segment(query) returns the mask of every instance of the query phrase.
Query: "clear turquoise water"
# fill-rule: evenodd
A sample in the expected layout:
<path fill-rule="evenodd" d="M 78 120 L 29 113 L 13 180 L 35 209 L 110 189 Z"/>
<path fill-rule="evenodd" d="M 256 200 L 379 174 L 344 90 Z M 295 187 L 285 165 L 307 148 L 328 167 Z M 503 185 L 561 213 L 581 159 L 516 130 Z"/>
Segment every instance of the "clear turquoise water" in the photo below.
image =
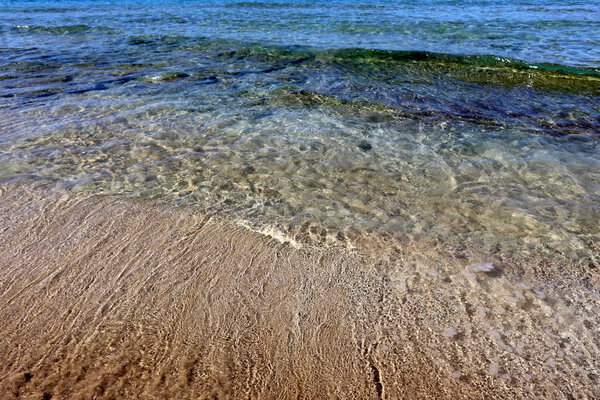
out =
<path fill-rule="evenodd" d="M 2 46 L 47 45 L 54 51 L 73 42 L 81 44 L 78 40 L 47 40 L 32 37 L 31 33 L 82 34 L 99 41 L 98 45 L 121 47 L 123 35 L 167 35 L 229 39 L 287 46 L 292 45 L 314 46 L 320 48 L 338 48 L 351 47 L 442 52 L 456 54 L 490 54 L 521 59 L 531 62 L 550 62 L 582 66 L 600 66 L 600 5 L 593 1 L 518 0 L 514 1 L 425 0 L 401 1 L 310 1 L 304 0 L 282 1 L 186 0 L 62 1 L 58 0 L 46 1 L 3 0 L 0 14 L 3 35 Z"/>
<path fill-rule="evenodd" d="M 495 252 L 565 258 L 571 262 L 600 263 L 600 3 L 552 1 L 380 1 L 354 2 L 288 1 L 276 2 L 190 1 L 53 1 L 3 1 L 0 5 L 0 177 L 27 177 L 66 185 L 79 192 L 121 194 L 187 203 L 249 219 L 292 226 L 319 225 L 334 233 L 352 228 L 394 235 L 405 240 L 434 240 L 452 247 L 471 246 Z"/>

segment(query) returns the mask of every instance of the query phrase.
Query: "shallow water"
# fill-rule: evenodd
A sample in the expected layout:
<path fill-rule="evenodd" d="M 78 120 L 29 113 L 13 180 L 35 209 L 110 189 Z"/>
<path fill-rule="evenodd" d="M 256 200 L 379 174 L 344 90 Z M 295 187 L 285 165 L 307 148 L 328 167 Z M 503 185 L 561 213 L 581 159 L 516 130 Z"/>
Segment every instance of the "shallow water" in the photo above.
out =
<path fill-rule="evenodd" d="M 533 260 L 506 259 L 474 263 L 468 253 L 441 254 L 435 246 L 397 248 L 386 253 L 320 246 L 295 248 L 251 231 L 225 217 L 198 212 L 196 208 L 114 196 L 83 196 L 45 184 L 0 182 L 0 321 L 0 391 L 3 399 L 226 398 L 257 398 L 460 399 L 489 398 L 512 399 L 599 398 L 598 285 L 600 277 L 592 270 Z"/>
<path fill-rule="evenodd" d="M 185 203 L 247 219 L 293 226 L 315 223 L 344 238 L 350 228 L 393 235 L 404 241 L 434 240 L 452 248 L 469 247 L 494 252 L 555 258 L 592 265 L 599 263 L 600 221 L 600 6 L 590 2 L 523 1 L 518 3 L 437 1 L 419 2 L 338 2 L 323 4 L 313 1 L 271 2 L 123 2 L 15 1 L 0 9 L 0 177 L 28 177 L 57 182 L 83 193 L 123 194 Z"/>

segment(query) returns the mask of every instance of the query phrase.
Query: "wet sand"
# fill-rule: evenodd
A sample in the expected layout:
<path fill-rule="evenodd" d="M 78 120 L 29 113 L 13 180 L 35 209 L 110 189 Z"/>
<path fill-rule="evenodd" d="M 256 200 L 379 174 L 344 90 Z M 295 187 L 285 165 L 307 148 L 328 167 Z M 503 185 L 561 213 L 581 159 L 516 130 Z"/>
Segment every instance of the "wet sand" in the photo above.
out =
<path fill-rule="evenodd" d="M 41 188 L 34 184 L 2 182 L 0 190 L 0 399 L 286 399 L 290 398 L 391 399 L 569 399 L 600 398 L 599 269 L 480 254 L 416 245 L 402 246 L 374 238 L 371 245 L 325 247 L 299 242 L 294 246 L 252 230 L 225 216 L 206 214 L 194 209 L 108 196 L 79 197 L 62 190 Z"/>

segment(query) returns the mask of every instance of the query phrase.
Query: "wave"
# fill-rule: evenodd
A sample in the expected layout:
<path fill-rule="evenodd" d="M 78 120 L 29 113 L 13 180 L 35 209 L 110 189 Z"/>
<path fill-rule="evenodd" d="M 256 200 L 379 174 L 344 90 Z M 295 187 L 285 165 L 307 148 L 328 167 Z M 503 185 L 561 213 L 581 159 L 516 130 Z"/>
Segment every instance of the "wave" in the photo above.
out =
<path fill-rule="evenodd" d="M 41 7 L 39 8 L 31 8 L 24 10 L 27 12 L 32 13 L 30 12 L 43 13 L 64 13 L 68 12 L 75 11 L 78 9 L 74 7 L 70 8 L 66 7 Z"/>
<path fill-rule="evenodd" d="M 411 74 L 427 79 L 432 76 L 485 85 L 524 86 L 539 90 L 550 90 L 574 93 L 584 93 L 600 96 L 600 69 L 592 67 L 581 67 L 549 63 L 532 63 L 512 58 L 494 55 L 468 55 L 420 51 L 388 50 L 360 48 L 319 49 L 314 47 L 270 45 L 204 37 L 196 38 L 173 35 L 148 35 L 129 37 L 128 44 L 138 46 L 146 46 L 164 51 L 181 50 L 209 52 L 209 58 L 223 58 L 246 59 L 270 64 L 273 68 L 267 70 L 277 70 L 292 64 L 302 64 L 306 67 L 321 68 L 325 66 L 336 66 L 351 70 L 363 77 L 378 77 L 385 80 L 391 80 Z"/>
<path fill-rule="evenodd" d="M 18 25 L 13 26 L 12 30 L 22 33 L 39 34 L 47 34 L 66 35 L 88 33 L 95 32 L 109 34 L 119 32 L 109 27 L 94 27 L 84 24 L 75 24 L 73 25 L 49 26 L 40 26 Z"/>
<path fill-rule="evenodd" d="M 291 45 L 287 46 L 245 42 L 234 40 L 176 35 L 143 35 L 128 37 L 126 42 L 131 45 L 182 47 L 189 50 L 214 51 L 219 56 L 227 57 L 246 58 L 275 63 L 302 63 L 311 61 L 321 64 L 332 64 L 359 68 L 367 72 L 369 68 L 379 73 L 394 73 L 397 67 L 427 70 L 448 70 L 453 77 L 483 83 L 525 84 L 530 86 L 549 89 L 578 90 L 600 94 L 600 69 L 593 67 L 581 67 L 550 63 L 532 63 L 508 57 L 493 55 L 469 55 L 407 50 L 388 50 L 364 48 L 346 48 L 320 49 L 315 47 Z M 71 35 L 96 32 L 110 34 L 120 32 L 112 28 L 79 24 L 72 25 L 46 26 L 15 25 L 10 29 L 21 33 L 42 34 Z"/>
<path fill-rule="evenodd" d="M 271 45 L 233 40 L 203 37 L 193 37 L 178 35 L 141 35 L 128 37 L 128 43 L 132 45 L 172 45 L 201 50 L 222 51 L 225 56 L 256 58 L 266 61 L 314 60 L 328 63 L 385 64 L 392 65 L 413 63 L 459 65 L 486 68 L 509 68 L 534 72 L 546 72 L 561 73 L 566 75 L 585 76 L 596 78 L 600 78 L 600 69 L 593 67 L 582 67 L 550 63 L 531 63 L 517 59 L 503 56 L 479 54 L 469 55 L 412 50 L 389 50 L 366 48 L 345 48 L 323 49 L 308 46 L 292 45 Z"/>
<path fill-rule="evenodd" d="M 532 73 L 549 72 L 582 77 L 587 77 L 600 79 L 600 69 L 589 67 L 579 67 L 548 63 L 529 63 L 516 59 L 492 55 L 462 55 L 421 51 L 381 50 L 376 49 L 354 48 L 316 50 L 304 48 L 269 46 L 258 46 L 245 47 L 234 52 L 235 55 L 250 56 L 258 56 L 267 55 L 272 58 L 288 59 L 296 54 L 302 58 L 311 58 L 322 62 L 352 64 L 386 64 L 390 65 L 397 64 L 407 64 L 411 63 L 418 64 L 457 65 L 470 67 L 489 68 L 509 68 L 515 70 L 525 70 Z"/>
<path fill-rule="evenodd" d="M 289 2 L 272 2 L 250 1 L 242 1 L 222 5 L 226 8 L 263 8 L 267 9 L 276 8 L 303 8 L 310 7 L 310 4 L 305 4 Z"/>
<path fill-rule="evenodd" d="M 525 86 L 541 90 L 552 90 L 600 95 L 600 69 L 589 67 L 580 67 L 548 63 L 533 63 L 511 58 L 493 55 L 465 55 L 415 51 L 386 50 L 359 48 L 331 49 L 320 49 L 292 46 L 245 45 L 225 52 L 220 56 L 249 58 L 276 63 L 312 63 L 341 66 L 353 69 L 358 73 L 365 75 L 378 75 L 383 79 L 390 79 L 408 73 L 424 73 L 473 83 L 490 85 Z"/>

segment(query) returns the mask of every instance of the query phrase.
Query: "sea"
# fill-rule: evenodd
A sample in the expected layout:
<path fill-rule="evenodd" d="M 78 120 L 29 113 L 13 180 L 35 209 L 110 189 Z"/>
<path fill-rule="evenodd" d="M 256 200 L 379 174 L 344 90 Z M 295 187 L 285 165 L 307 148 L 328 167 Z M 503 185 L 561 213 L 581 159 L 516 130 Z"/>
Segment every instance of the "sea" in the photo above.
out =
<path fill-rule="evenodd" d="M 349 245 L 360 235 L 382 236 L 400 243 L 434 243 L 451 252 L 474 248 L 481 252 L 556 260 L 592 268 L 600 266 L 600 2 L 553 0 L 331 0 L 234 1 L 225 0 L 0 0 L 0 180 L 25 180 L 60 186 L 78 195 L 126 196 L 179 205 L 226 216 L 297 241 L 302 237 L 314 244 Z"/>

